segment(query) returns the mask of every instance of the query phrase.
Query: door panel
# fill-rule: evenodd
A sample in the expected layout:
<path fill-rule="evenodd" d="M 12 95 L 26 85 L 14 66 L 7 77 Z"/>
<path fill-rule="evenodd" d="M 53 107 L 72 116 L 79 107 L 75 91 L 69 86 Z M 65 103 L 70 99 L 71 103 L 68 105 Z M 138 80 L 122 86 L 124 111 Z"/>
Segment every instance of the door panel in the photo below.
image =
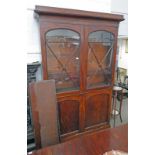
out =
<path fill-rule="evenodd" d="M 85 127 L 89 127 L 95 125 L 106 122 L 108 122 L 109 106 L 110 102 L 109 104 L 110 95 L 109 94 L 101 93 L 94 93 L 96 94 L 92 93 L 94 94 L 90 94 L 86 96 L 86 100 L 85 113 Z"/>
<path fill-rule="evenodd" d="M 62 101 L 58 101 L 59 113 L 60 128 L 60 132 L 61 134 L 65 134 L 73 131 L 79 130 L 79 111 L 80 101 L 78 100 L 68 99 L 66 99 Z"/>

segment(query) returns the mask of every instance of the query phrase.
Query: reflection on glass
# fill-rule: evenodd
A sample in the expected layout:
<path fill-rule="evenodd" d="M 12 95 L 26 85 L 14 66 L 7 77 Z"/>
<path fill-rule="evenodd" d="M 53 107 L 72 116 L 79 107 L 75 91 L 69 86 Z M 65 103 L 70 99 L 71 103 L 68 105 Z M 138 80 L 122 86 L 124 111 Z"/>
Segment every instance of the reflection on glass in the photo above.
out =
<path fill-rule="evenodd" d="M 79 34 L 73 31 L 66 29 L 57 29 L 49 31 L 46 34 L 46 44 L 47 58 L 47 62 L 48 78 L 51 79 L 55 79 L 57 92 L 65 91 L 70 90 L 75 90 L 79 89 L 80 82 L 79 80 L 80 60 L 79 58 L 80 38 Z"/>
<path fill-rule="evenodd" d="M 112 33 L 105 31 L 97 31 L 89 34 L 88 40 L 89 40 L 88 44 L 89 48 L 88 55 L 88 59 L 87 78 L 87 88 L 92 88 L 111 85 L 112 75 L 112 59 L 113 51 L 114 37 Z"/>

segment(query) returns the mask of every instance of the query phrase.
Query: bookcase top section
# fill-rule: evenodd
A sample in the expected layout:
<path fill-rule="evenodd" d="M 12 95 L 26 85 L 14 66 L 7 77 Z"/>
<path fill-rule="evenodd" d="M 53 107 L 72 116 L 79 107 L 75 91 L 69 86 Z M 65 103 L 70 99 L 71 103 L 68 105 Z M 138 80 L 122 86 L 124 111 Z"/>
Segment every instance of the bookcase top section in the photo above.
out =
<path fill-rule="evenodd" d="M 50 7 L 46 6 L 42 6 L 36 5 L 35 8 L 34 12 L 35 12 L 40 15 L 44 15 L 59 16 L 75 17 L 78 18 L 87 18 L 91 19 L 92 18 L 97 19 L 108 20 L 115 21 L 119 22 L 124 20 L 123 15 L 113 14 L 107 13 L 95 12 L 79 10 L 70 9 L 62 8 Z"/>

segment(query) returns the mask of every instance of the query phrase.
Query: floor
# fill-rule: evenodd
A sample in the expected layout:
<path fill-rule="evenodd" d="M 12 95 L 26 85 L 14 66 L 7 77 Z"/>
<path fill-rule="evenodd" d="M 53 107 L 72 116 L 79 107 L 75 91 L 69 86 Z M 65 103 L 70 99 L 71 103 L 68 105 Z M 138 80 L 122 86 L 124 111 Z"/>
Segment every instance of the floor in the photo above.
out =
<path fill-rule="evenodd" d="M 123 122 L 120 121 L 120 119 L 119 115 L 116 115 L 116 117 L 115 126 L 119 126 L 119 125 L 128 123 L 128 98 L 124 99 L 123 98 L 122 109 L 122 118 Z M 110 122 L 111 127 L 114 127 L 114 121 L 112 116 Z M 120 103 L 117 99 L 117 108 L 119 108 L 119 105 Z"/>

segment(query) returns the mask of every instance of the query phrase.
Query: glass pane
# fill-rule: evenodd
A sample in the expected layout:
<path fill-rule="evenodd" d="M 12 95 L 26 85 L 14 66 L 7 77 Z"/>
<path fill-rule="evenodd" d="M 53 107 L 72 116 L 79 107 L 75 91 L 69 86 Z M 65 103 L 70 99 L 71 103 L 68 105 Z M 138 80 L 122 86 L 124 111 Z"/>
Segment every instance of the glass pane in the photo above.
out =
<path fill-rule="evenodd" d="M 79 57 L 80 55 L 79 51 L 80 45 L 80 38 L 79 34 L 73 31 L 66 29 L 56 29 L 54 30 L 48 31 L 46 34 L 46 41 L 47 61 L 48 79 L 55 79 L 57 92 L 72 90 L 76 90 L 79 89 L 80 83 L 79 77 L 80 69 L 80 61 Z"/>
<path fill-rule="evenodd" d="M 114 36 L 111 32 L 103 31 L 97 31 L 89 34 L 88 43 L 89 48 L 88 55 L 88 59 L 87 78 L 87 88 L 93 88 L 98 87 L 107 86 L 111 85 L 112 77 L 112 58 L 113 52 Z"/>

